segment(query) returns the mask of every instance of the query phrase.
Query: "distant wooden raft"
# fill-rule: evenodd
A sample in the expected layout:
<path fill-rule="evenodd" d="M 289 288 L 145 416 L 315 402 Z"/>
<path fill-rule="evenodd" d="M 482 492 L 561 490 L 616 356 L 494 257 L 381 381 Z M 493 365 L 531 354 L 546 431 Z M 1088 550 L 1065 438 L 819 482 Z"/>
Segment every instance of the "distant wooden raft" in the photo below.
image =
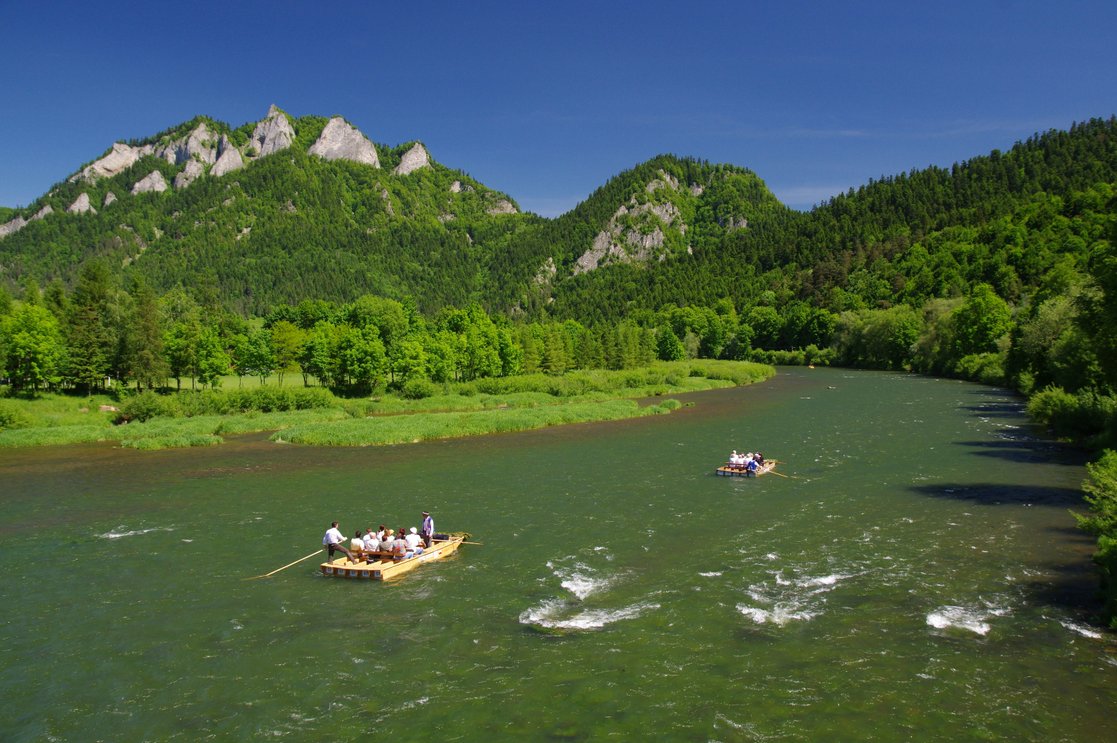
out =
<path fill-rule="evenodd" d="M 766 459 L 763 465 L 759 465 L 755 473 L 748 471 L 746 465 L 732 465 L 728 464 L 721 466 L 716 469 L 716 474 L 720 476 L 743 477 L 749 477 L 763 475 L 773 471 L 777 463 L 777 460 L 771 459 Z"/>
<path fill-rule="evenodd" d="M 320 567 L 322 573 L 327 576 L 376 580 L 386 580 L 409 572 L 423 563 L 443 558 L 454 553 L 465 540 L 465 535 L 452 535 L 447 540 L 432 540 L 432 545 L 421 554 L 398 561 L 386 553 L 370 553 L 373 562 L 354 562 L 345 557 L 322 563 Z"/>

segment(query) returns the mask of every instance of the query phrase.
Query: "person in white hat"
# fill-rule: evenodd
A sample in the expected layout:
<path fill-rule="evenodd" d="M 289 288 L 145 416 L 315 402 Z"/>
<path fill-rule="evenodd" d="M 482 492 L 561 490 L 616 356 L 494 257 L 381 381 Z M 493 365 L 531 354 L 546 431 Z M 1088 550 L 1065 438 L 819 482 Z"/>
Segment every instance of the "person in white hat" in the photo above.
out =
<path fill-rule="evenodd" d="M 423 547 L 420 546 L 422 539 L 418 534 L 418 530 L 414 527 L 410 527 L 409 533 L 404 537 L 410 551 L 417 555 L 423 553 Z"/>

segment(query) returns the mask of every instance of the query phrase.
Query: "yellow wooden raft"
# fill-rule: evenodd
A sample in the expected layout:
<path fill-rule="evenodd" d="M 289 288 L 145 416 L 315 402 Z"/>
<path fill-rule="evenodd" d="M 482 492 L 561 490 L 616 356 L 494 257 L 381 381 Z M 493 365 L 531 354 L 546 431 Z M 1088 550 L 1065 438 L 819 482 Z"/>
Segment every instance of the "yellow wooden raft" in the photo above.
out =
<path fill-rule="evenodd" d="M 726 476 L 747 477 L 763 475 L 768 473 L 774 470 L 778 460 L 770 459 L 766 459 L 763 465 L 759 465 L 755 473 L 750 473 L 747 469 L 745 465 L 727 464 L 721 466 L 716 469 L 716 474 L 720 476 Z"/>
<path fill-rule="evenodd" d="M 373 559 L 371 563 L 363 560 L 354 562 L 343 556 L 321 564 L 320 568 L 323 575 L 337 577 L 377 580 L 386 580 L 409 572 L 423 563 L 443 558 L 455 552 L 465 539 L 464 536 L 451 535 L 447 540 L 433 540 L 430 548 L 424 550 L 422 554 L 396 561 L 391 555 L 384 553 L 370 553 Z"/>

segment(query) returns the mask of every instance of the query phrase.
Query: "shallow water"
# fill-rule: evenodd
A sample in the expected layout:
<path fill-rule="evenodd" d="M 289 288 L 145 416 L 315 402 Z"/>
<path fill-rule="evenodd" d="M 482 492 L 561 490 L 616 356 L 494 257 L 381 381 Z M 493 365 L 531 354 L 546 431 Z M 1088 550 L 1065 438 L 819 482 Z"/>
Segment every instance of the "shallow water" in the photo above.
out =
<path fill-rule="evenodd" d="M 793 369 L 760 386 L 690 396 L 695 406 L 648 419 L 402 447 L 323 449 L 276 445 L 254 436 L 208 450 L 144 453 L 97 446 L 0 452 L 0 740 L 97 740 L 356 739 L 375 731 L 403 740 L 435 727 L 446 739 L 880 740 L 1100 740 L 1117 702 L 1117 644 L 1091 623 L 1090 540 L 1075 531 L 1071 515 L 1085 471 L 1076 455 L 1029 434 L 1018 400 L 991 388 L 904 375 Z M 313 551 L 333 518 L 347 534 L 371 524 L 415 525 L 422 509 L 433 511 L 439 530 L 467 530 L 482 544 L 384 585 L 322 578 L 313 558 L 265 580 L 245 581 Z M 776 474 L 748 480 L 711 474 L 730 449 L 758 448 L 783 461 Z"/>

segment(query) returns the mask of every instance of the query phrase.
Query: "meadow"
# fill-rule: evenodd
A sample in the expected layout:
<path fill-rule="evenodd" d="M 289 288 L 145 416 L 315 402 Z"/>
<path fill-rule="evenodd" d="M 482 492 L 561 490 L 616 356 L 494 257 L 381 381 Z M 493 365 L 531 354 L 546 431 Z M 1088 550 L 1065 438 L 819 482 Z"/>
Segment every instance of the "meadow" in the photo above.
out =
<path fill-rule="evenodd" d="M 775 375 L 774 367 L 748 362 L 703 360 L 664 362 L 640 369 L 579 371 L 560 376 L 528 375 L 431 386 L 428 395 L 414 399 L 388 393 L 364 398 L 342 398 L 319 386 L 305 386 L 299 374 L 262 380 L 229 377 L 213 389 L 159 392 L 120 390 L 116 394 L 80 397 L 51 393 L 31 398 L 0 398 L 0 447 L 57 445 L 109 441 L 128 448 L 153 449 L 218 445 L 226 436 L 272 431 L 274 441 L 315 445 L 356 446 L 395 444 L 532 429 L 565 424 L 615 420 L 667 413 L 681 405 L 669 395 L 756 383 Z"/>

